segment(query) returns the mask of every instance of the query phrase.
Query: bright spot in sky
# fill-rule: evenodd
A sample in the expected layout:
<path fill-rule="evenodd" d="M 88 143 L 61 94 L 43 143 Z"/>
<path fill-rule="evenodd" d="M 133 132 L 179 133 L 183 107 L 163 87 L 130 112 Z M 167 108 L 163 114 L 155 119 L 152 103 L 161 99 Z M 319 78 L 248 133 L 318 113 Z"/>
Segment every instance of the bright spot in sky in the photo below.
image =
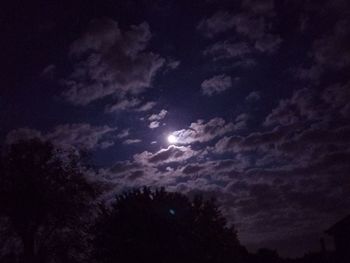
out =
<path fill-rule="evenodd" d="M 167 139 L 169 143 L 174 144 L 177 142 L 177 138 L 173 135 L 169 135 Z"/>

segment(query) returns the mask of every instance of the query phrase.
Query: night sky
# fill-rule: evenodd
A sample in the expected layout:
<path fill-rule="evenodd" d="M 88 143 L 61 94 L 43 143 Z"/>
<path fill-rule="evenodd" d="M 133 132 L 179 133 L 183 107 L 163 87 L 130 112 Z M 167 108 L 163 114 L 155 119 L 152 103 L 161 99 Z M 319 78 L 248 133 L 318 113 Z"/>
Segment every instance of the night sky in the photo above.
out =
<path fill-rule="evenodd" d="M 75 146 L 90 151 L 100 179 L 110 183 L 117 192 L 134 187 L 146 185 L 193 195 L 200 192 L 206 197 L 216 197 L 225 215 L 236 227 L 242 244 L 253 250 L 259 247 L 276 248 L 282 256 L 295 256 L 319 248 L 319 238 L 328 227 L 349 213 L 350 199 L 350 2 L 346 0 L 290 0 L 184 1 L 158 0 L 150 1 L 107 1 L 14 1 L 1 8 L 0 25 L 1 72 L 0 79 L 0 140 L 6 144 L 25 138 L 40 137 L 63 147 Z"/>

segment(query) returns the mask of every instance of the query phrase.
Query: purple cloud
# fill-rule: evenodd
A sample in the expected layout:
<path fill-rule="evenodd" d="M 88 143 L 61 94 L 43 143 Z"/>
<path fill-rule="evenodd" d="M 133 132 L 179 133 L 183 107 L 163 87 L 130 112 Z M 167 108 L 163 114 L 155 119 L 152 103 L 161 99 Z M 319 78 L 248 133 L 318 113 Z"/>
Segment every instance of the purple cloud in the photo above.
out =
<path fill-rule="evenodd" d="M 112 95 L 118 97 L 122 102 L 127 95 L 136 96 L 144 92 L 147 88 L 151 87 L 153 79 L 166 60 L 155 53 L 145 51 L 146 46 L 151 38 L 151 34 L 147 23 L 131 26 L 128 31 L 121 30 L 117 22 L 111 19 L 93 20 L 89 28 L 85 34 L 74 42 L 71 47 L 70 53 L 75 62 L 73 72 L 64 82 L 67 88 L 63 93 L 64 98 L 73 104 L 78 105 L 86 105 L 96 100 Z M 117 110 L 124 107 L 115 106 Z M 112 110 L 113 106 L 108 109 Z"/>
<path fill-rule="evenodd" d="M 203 95 L 210 96 L 221 93 L 232 87 L 232 81 L 231 77 L 224 74 L 220 75 L 216 75 L 211 78 L 203 81 L 201 85 L 201 90 Z"/>

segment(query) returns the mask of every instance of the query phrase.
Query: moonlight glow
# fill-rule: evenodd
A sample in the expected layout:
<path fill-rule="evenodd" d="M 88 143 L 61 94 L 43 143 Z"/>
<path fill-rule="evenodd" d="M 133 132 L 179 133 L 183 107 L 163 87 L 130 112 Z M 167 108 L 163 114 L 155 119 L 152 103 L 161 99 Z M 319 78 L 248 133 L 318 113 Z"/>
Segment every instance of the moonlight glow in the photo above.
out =
<path fill-rule="evenodd" d="M 173 135 L 169 135 L 167 138 L 168 142 L 172 144 L 174 144 L 178 141 L 176 137 Z"/>

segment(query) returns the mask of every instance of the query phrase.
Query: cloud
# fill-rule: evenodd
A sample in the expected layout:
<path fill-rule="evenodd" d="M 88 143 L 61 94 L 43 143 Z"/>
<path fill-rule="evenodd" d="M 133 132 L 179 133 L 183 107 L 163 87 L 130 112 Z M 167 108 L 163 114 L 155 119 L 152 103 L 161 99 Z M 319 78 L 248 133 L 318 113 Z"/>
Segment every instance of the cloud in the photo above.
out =
<path fill-rule="evenodd" d="M 273 12 L 274 6 L 274 1 L 272 0 L 263 0 L 265 1 L 257 0 L 243 0 L 242 5 L 244 8 L 249 10 L 257 14 L 270 14 Z"/>
<path fill-rule="evenodd" d="M 204 166 L 198 165 L 188 164 L 190 165 L 185 166 L 182 171 L 185 174 L 190 174 L 197 173 L 204 169 Z"/>
<path fill-rule="evenodd" d="M 249 93 L 245 99 L 246 101 L 250 103 L 255 102 L 259 100 L 260 100 L 261 96 L 260 97 L 260 92 L 256 91 L 253 91 Z"/>
<path fill-rule="evenodd" d="M 157 114 L 153 114 L 147 119 L 150 121 L 159 121 L 163 119 L 164 119 L 168 112 L 167 110 L 163 109 Z"/>
<path fill-rule="evenodd" d="M 153 101 L 148 101 L 150 102 L 147 102 L 141 106 L 135 109 L 135 111 L 140 112 L 146 112 L 152 109 L 157 103 Z"/>
<path fill-rule="evenodd" d="M 106 112 L 110 113 L 119 111 L 132 110 L 141 103 L 141 101 L 135 98 L 130 99 L 124 98 L 117 102 L 112 105 L 108 105 L 105 110 Z"/>
<path fill-rule="evenodd" d="M 260 51 L 263 52 L 272 53 L 276 51 L 282 42 L 282 39 L 278 36 L 277 36 L 270 34 L 266 34 L 265 36 L 259 39 L 255 42 L 255 48 Z"/>
<path fill-rule="evenodd" d="M 107 105 L 105 109 L 105 112 L 110 113 L 124 111 L 144 112 L 150 111 L 157 103 L 152 101 L 148 102 L 142 104 L 142 100 L 135 98 L 123 98 L 113 104 Z"/>
<path fill-rule="evenodd" d="M 110 136 L 112 132 L 116 131 L 116 128 L 112 128 L 106 125 L 102 126 L 92 126 L 86 123 L 80 123 L 78 124 L 69 124 L 59 125 L 53 128 L 50 132 L 44 133 L 37 130 L 26 128 L 22 128 L 10 131 L 7 135 L 6 142 L 10 144 L 22 139 L 26 139 L 39 138 L 44 140 L 48 140 L 59 146 L 64 147 L 70 147 L 72 146 L 88 150 L 91 150 L 97 148 L 106 148 L 114 145 L 113 137 Z"/>
<path fill-rule="evenodd" d="M 160 122 L 158 121 L 153 121 L 151 122 L 150 122 L 148 127 L 151 129 L 154 129 L 159 127 L 160 126 Z"/>
<path fill-rule="evenodd" d="M 221 138 L 212 149 L 214 153 L 221 154 L 230 152 L 234 154 L 239 154 L 247 155 L 253 152 L 257 158 L 256 165 L 265 167 L 272 165 L 279 168 L 289 170 L 290 175 L 305 175 L 308 173 L 327 173 L 328 168 L 334 170 L 344 171 L 344 167 L 342 161 L 350 150 L 350 142 L 348 121 L 350 118 L 350 114 L 347 110 L 350 95 L 348 87 L 349 83 L 333 85 L 322 89 L 304 89 L 296 90 L 290 98 L 282 100 L 276 108 L 272 110 L 265 120 L 265 126 L 273 130 L 269 130 L 262 132 L 253 132 L 245 136 L 232 135 Z M 273 176 L 273 173 L 270 169 L 264 176 L 270 175 Z M 334 122 L 335 118 L 338 122 Z M 260 168 L 263 170 L 267 168 Z"/>
<path fill-rule="evenodd" d="M 336 70 L 342 72 L 342 71 L 346 72 L 350 65 L 350 49 L 348 44 L 347 44 L 350 38 L 350 29 L 349 31 L 350 19 L 344 14 L 339 14 L 338 10 L 345 7 L 341 7 L 335 11 L 337 19 L 331 26 L 330 34 L 323 34 L 319 37 L 313 40 L 312 48 L 309 54 L 312 59 L 311 65 L 303 65 L 296 69 L 296 75 L 297 77 L 304 80 L 309 80 L 317 83 L 328 70 Z M 329 13 L 334 13 L 333 6 L 328 6 Z M 328 2 L 327 5 L 332 5 L 333 3 Z M 312 28 L 313 24 L 310 25 Z"/>
<path fill-rule="evenodd" d="M 155 165 L 174 162 L 182 162 L 196 155 L 196 152 L 192 150 L 190 146 L 178 146 L 170 145 L 168 148 L 159 150 L 159 151 L 155 153 L 151 153 L 147 151 L 134 155 L 134 160 L 139 163 L 151 165 Z"/>
<path fill-rule="evenodd" d="M 235 128 L 236 130 L 243 129 L 245 129 L 247 126 L 248 121 L 252 118 L 251 117 L 250 115 L 246 113 L 243 113 L 239 115 L 235 118 L 235 124 L 234 122 Z"/>
<path fill-rule="evenodd" d="M 219 94 L 232 87 L 232 81 L 231 77 L 224 74 L 220 75 L 216 75 L 211 78 L 203 81 L 201 85 L 201 90 L 203 95 L 210 96 L 217 94 Z"/>
<path fill-rule="evenodd" d="M 229 152 L 238 153 L 253 151 L 257 151 L 257 150 L 265 152 L 269 150 L 273 151 L 266 146 L 270 145 L 279 144 L 286 134 L 287 134 L 285 130 L 277 129 L 276 130 L 265 132 L 257 132 L 251 133 L 245 137 L 236 135 L 230 136 L 225 136 L 216 143 L 214 147 L 214 152 L 219 153 L 225 153 Z"/>
<path fill-rule="evenodd" d="M 290 98 L 281 100 L 278 105 L 265 119 L 264 125 L 288 125 L 300 122 L 330 120 L 336 118 L 349 119 L 349 113 L 347 110 L 349 106 L 350 92 L 349 93 L 350 83 L 348 82 L 346 83 L 338 83 L 322 89 L 322 88 L 317 89 L 307 88 L 296 90 Z"/>
<path fill-rule="evenodd" d="M 125 129 L 123 130 L 119 133 L 118 133 L 116 137 L 120 139 L 124 138 L 129 136 L 130 132 L 129 133 L 129 129 Z"/>
<path fill-rule="evenodd" d="M 130 26 L 129 30 L 121 30 L 117 22 L 111 19 L 101 19 L 92 21 L 88 29 L 82 37 L 78 39 L 71 45 L 70 52 L 74 62 L 74 69 L 72 74 L 63 81 L 67 89 L 63 93 L 64 98 L 73 104 L 78 105 L 86 105 L 96 100 L 109 96 L 115 96 L 122 101 L 128 96 L 136 96 L 142 93 L 148 88 L 152 86 L 152 81 L 161 67 L 165 64 L 165 59 L 154 53 L 145 50 L 147 45 L 151 38 L 151 34 L 147 23 Z M 116 105 L 116 109 L 124 108 Z"/>
<path fill-rule="evenodd" d="M 189 128 L 176 131 L 175 130 L 172 134 L 177 137 L 178 143 L 183 144 L 189 144 L 197 142 L 204 143 L 202 142 L 207 142 L 213 139 L 233 131 L 235 127 L 233 123 L 227 123 L 224 119 L 216 117 L 210 120 L 206 123 L 202 120 L 198 120 L 195 122 L 190 124 Z"/>
<path fill-rule="evenodd" d="M 349 65 L 350 63 L 350 48 L 346 43 L 350 36 L 350 30 L 348 30 L 350 23 L 350 19 L 349 18 L 342 20 L 338 20 L 334 27 L 333 34 L 327 35 L 315 41 L 314 42 L 314 46 L 313 55 L 316 64 L 333 67 L 334 68 L 339 69 Z"/>
<path fill-rule="evenodd" d="M 280 100 L 279 105 L 267 116 L 265 120 L 264 125 L 272 125 L 276 124 L 285 125 L 290 125 L 298 122 L 321 118 L 323 105 L 317 102 L 317 98 L 319 95 L 315 90 L 308 88 L 304 88 L 295 91 L 292 96 L 292 97 L 288 99 Z"/>
<path fill-rule="evenodd" d="M 140 139 L 128 139 L 124 141 L 123 144 L 128 144 L 126 145 L 135 144 L 142 142 Z"/>
<path fill-rule="evenodd" d="M 241 59 L 255 51 L 266 53 L 272 53 L 278 50 L 279 47 L 282 42 L 282 39 L 279 35 L 272 33 L 272 26 L 267 20 L 274 16 L 274 6 L 273 1 L 243 1 L 243 10 L 237 13 L 233 13 L 220 11 L 214 13 L 211 17 L 201 20 L 197 27 L 197 28 L 205 37 L 212 38 L 221 33 L 235 31 L 242 40 L 238 41 L 237 40 L 233 41 L 229 39 L 217 42 L 208 47 L 204 52 L 205 55 L 213 55 L 215 60 L 232 58 L 236 59 L 239 58 Z"/>
<path fill-rule="evenodd" d="M 247 42 L 232 42 L 227 40 L 219 42 L 215 43 L 207 48 L 204 52 L 204 55 L 208 55 L 212 56 L 215 60 L 225 59 L 238 58 L 243 58 L 247 55 L 252 53 L 252 49 Z"/>
<path fill-rule="evenodd" d="M 251 39 L 256 40 L 260 39 L 264 37 L 266 33 L 267 27 L 265 19 L 262 17 L 258 17 L 245 13 L 240 13 L 233 15 L 232 19 L 233 19 L 236 32 L 246 36 Z"/>
<path fill-rule="evenodd" d="M 255 14 L 247 12 L 243 12 L 234 14 L 233 13 L 218 11 L 208 18 L 202 20 L 197 27 L 198 30 L 203 33 L 204 36 L 208 37 L 212 37 L 220 33 L 235 29 L 237 33 L 244 35 L 252 39 L 259 39 L 264 36 L 267 30 L 267 26 L 265 20 L 262 16 L 256 16 Z"/>
<path fill-rule="evenodd" d="M 199 24 L 197 26 L 197 30 L 198 30 L 204 35 L 209 38 L 210 38 L 218 34 L 226 31 L 232 28 L 233 27 L 235 22 L 230 13 L 221 11 L 214 13 L 210 18 L 209 18 L 201 20 Z"/>
<path fill-rule="evenodd" d="M 238 152 L 239 150 L 239 146 L 242 141 L 242 137 L 238 136 L 226 136 L 222 138 L 215 144 L 214 151 L 217 153 L 224 153 L 230 151 Z"/>
<path fill-rule="evenodd" d="M 174 70 L 174 69 L 178 68 L 181 63 L 179 60 L 177 60 L 169 59 L 167 62 L 166 66 L 170 69 Z"/>
<path fill-rule="evenodd" d="M 56 67 L 54 64 L 49 64 L 51 65 L 46 66 L 42 71 L 40 75 L 44 77 L 48 77 L 51 78 L 55 75 Z"/>

